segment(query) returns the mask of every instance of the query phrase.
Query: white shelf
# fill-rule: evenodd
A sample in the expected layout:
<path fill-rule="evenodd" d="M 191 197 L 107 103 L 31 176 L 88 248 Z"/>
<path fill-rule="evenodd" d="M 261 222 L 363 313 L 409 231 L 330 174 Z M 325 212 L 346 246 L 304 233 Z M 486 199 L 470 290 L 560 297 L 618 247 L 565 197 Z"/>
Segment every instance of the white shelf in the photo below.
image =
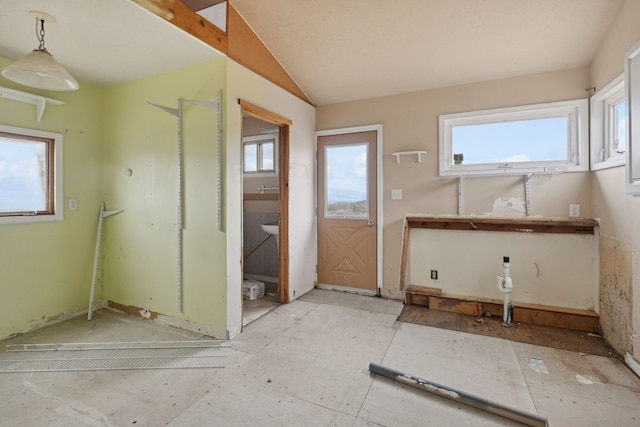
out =
<path fill-rule="evenodd" d="M 400 157 L 406 155 L 417 155 L 418 159 L 418 163 L 421 163 L 421 157 L 423 154 L 427 155 L 427 151 L 403 151 L 399 152 L 395 152 L 391 154 L 396 157 L 396 161 L 399 165 L 400 161 Z"/>
<path fill-rule="evenodd" d="M 36 109 L 36 118 L 38 122 L 40 122 L 47 104 L 56 105 L 61 105 L 65 102 L 54 99 L 30 93 L 8 88 L 4 87 L 0 87 L 0 98 L 4 98 L 35 105 Z"/>

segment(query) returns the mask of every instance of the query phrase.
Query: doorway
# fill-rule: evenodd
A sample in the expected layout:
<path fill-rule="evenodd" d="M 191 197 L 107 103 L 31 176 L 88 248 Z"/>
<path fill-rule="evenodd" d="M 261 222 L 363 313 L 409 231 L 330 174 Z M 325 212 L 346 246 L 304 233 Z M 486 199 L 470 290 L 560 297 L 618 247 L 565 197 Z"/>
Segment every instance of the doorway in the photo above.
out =
<path fill-rule="evenodd" d="M 378 222 L 378 211 L 379 201 L 378 188 L 379 128 L 361 129 L 318 133 L 317 144 L 318 174 L 317 178 L 318 236 L 318 287 L 372 295 L 379 293 L 379 264 L 378 260 L 380 240 Z"/>
<path fill-rule="evenodd" d="M 250 103 L 241 100 L 242 116 L 243 207 L 242 211 L 243 223 L 243 307 L 242 314 L 244 326 L 262 316 L 281 304 L 289 302 L 288 265 L 288 207 L 289 121 Z"/>

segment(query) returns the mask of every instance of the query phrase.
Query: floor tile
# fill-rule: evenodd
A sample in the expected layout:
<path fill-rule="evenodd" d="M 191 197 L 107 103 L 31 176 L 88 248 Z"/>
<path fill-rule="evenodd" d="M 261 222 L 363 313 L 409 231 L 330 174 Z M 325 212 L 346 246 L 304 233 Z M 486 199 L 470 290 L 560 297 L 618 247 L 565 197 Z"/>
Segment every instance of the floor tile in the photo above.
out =
<path fill-rule="evenodd" d="M 229 380 L 213 389 L 191 407 L 171 422 L 168 426 L 203 426 L 207 425 L 226 426 L 295 426 L 299 425 L 312 426 L 324 426 L 351 427 L 354 422 L 354 417 L 336 412 L 294 397 L 238 380 Z"/>
<path fill-rule="evenodd" d="M 355 415 L 358 411 L 372 380 L 368 372 L 368 365 L 371 360 L 378 360 L 382 358 L 390 342 L 396 327 L 395 316 L 387 314 L 321 304 L 261 352 L 246 369 L 244 380 L 252 384 L 308 401 L 315 404 L 348 414 Z"/>
<path fill-rule="evenodd" d="M 353 308 L 383 313 L 392 314 L 397 316 L 401 313 L 403 306 L 401 301 L 370 296 L 359 295 L 343 292 L 319 289 L 315 289 L 300 298 L 301 300 L 306 301 L 332 305 L 349 308 Z"/>

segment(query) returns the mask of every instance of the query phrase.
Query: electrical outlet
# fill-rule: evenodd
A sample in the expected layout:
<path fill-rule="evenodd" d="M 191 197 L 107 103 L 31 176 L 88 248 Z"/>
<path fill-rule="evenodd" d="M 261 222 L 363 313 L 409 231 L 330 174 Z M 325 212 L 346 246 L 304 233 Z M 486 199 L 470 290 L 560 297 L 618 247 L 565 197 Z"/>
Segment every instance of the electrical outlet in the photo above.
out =
<path fill-rule="evenodd" d="M 69 200 L 68 198 L 68 210 L 70 211 L 74 211 L 78 210 L 78 200 L 74 198 L 70 198 Z"/>
<path fill-rule="evenodd" d="M 403 193 L 402 189 L 392 189 L 391 192 L 391 199 L 394 200 L 401 200 L 403 197 Z"/>
<path fill-rule="evenodd" d="M 569 209 L 569 216 L 572 217 L 580 217 L 580 205 L 578 204 L 570 204 Z"/>
<path fill-rule="evenodd" d="M 431 270 L 430 273 L 430 278 L 433 280 L 437 280 L 438 278 L 438 271 L 436 270 Z"/>

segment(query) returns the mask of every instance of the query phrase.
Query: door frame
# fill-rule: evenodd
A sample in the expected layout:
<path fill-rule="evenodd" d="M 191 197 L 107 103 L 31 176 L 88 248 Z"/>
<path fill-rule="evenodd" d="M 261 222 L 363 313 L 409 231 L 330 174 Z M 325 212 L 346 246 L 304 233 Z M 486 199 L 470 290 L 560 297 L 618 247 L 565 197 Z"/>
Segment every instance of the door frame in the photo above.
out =
<path fill-rule="evenodd" d="M 375 131 L 376 135 L 377 150 L 376 157 L 376 186 L 377 202 L 376 235 L 377 239 L 376 248 L 376 294 L 380 297 L 382 290 L 382 277 L 383 267 L 382 263 L 383 245 L 383 170 L 382 166 L 383 154 L 383 128 L 382 124 L 371 125 L 315 131 L 315 138 L 316 163 L 315 172 L 315 185 L 317 190 L 318 170 L 317 157 L 318 143 L 318 137 L 362 132 Z M 316 193 L 316 214 L 320 215 L 320 208 L 318 205 L 318 196 Z M 316 247 L 316 266 L 318 262 L 318 251 Z M 349 290 L 342 287 L 335 287 L 335 289 L 343 290 Z M 316 223 L 316 242 L 318 241 L 317 237 L 317 220 Z M 317 282 L 317 267 L 316 269 L 316 284 Z M 331 285 L 330 288 L 334 289 Z"/>
<path fill-rule="evenodd" d="M 280 303 L 290 303 L 289 286 L 289 185 L 290 127 L 293 124 L 291 120 L 242 99 L 238 99 L 241 109 L 241 114 L 249 115 L 266 122 L 279 126 L 279 152 L 278 156 L 279 164 L 279 212 L 280 217 L 279 238 L 280 242 L 278 260 L 279 292 L 278 299 Z M 244 314 L 243 309 L 241 309 L 241 319 Z M 239 290 L 242 294 L 242 285 Z"/>

